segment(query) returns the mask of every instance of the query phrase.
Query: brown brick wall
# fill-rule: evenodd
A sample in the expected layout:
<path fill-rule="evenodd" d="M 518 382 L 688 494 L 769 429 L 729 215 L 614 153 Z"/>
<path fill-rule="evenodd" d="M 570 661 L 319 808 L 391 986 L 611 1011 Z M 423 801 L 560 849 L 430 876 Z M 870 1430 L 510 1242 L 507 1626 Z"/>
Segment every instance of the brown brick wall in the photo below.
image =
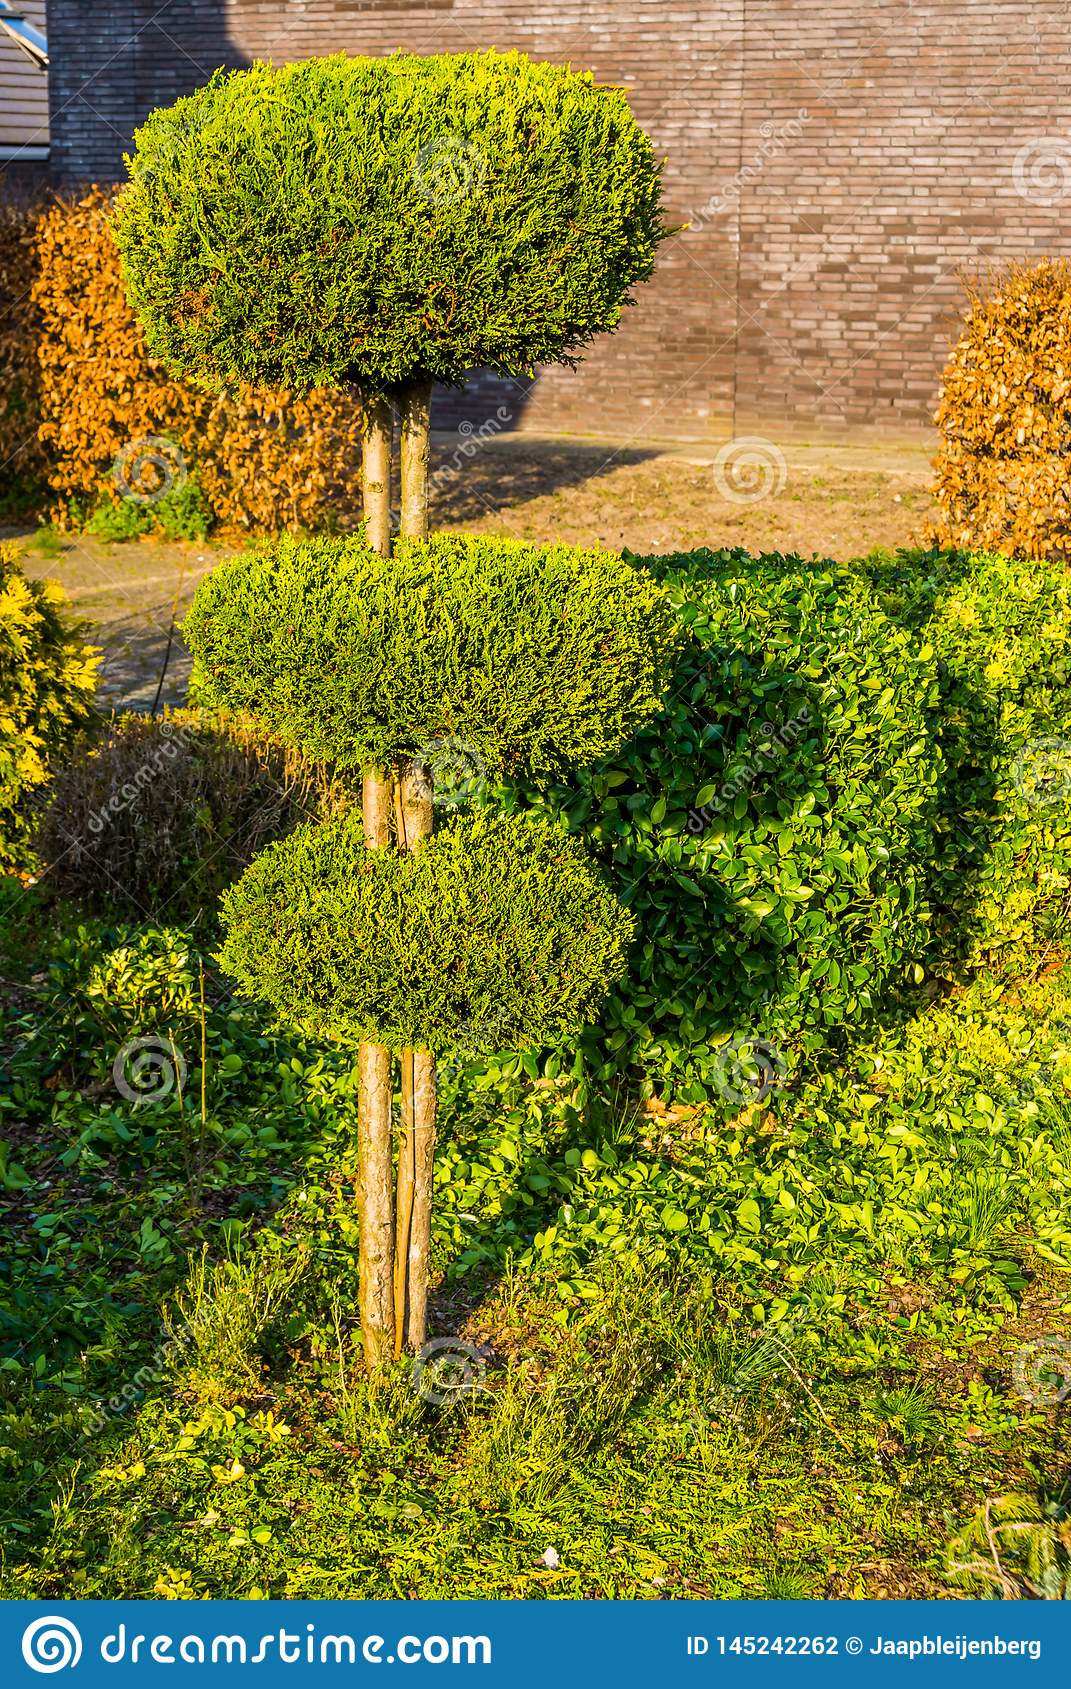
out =
<path fill-rule="evenodd" d="M 629 84 L 634 110 L 667 158 L 666 197 L 670 220 L 692 224 L 663 247 L 658 272 L 619 332 L 592 347 L 580 371 L 544 370 L 530 389 L 477 378 L 462 403 L 447 398 L 438 416 L 484 418 L 504 404 L 514 424 L 537 429 L 691 437 L 758 431 L 816 435 L 866 431 L 903 436 L 925 428 L 961 296 L 960 271 L 1000 259 L 1066 251 L 1071 225 L 1071 11 L 1066 0 L 713 0 L 701 5 L 662 0 L 425 0 L 218 0 L 49 0 L 54 162 L 60 180 L 114 177 L 134 123 L 149 109 L 202 82 L 215 66 L 328 52 L 455 51 L 491 45 L 590 68 L 603 80 Z"/>

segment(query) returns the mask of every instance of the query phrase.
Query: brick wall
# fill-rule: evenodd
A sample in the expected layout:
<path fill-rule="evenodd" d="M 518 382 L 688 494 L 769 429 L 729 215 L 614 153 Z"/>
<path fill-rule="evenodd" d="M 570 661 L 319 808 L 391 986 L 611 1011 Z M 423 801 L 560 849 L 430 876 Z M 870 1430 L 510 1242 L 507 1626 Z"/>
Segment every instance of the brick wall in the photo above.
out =
<path fill-rule="evenodd" d="M 1071 230 L 1071 36 L 1067 0 L 587 0 L 275 0 L 49 0 L 53 161 L 60 181 L 115 178 L 132 128 L 146 111 L 201 83 L 216 65 L 300 58 L 323 52 L 456 51 L 491 45 L 590 68 L 603 80 L 628 84 L 634 110 L 667 158 L 666 197 L 670 221 L 692 225 L 663 246 L 657 273 L 617 334 L 594 344 L 579 372 L 543 369 L 533 384 L 508 385 L 478 376 L 462 400 L 446 395 L 437 418 L 485 418 L 504 405 L 515 427 L 692 438 L 760 431 L 798 435 L 919 434 L 927 425 L 947 344 L 958 318 L 962 270 L 1065 250 Z"/>

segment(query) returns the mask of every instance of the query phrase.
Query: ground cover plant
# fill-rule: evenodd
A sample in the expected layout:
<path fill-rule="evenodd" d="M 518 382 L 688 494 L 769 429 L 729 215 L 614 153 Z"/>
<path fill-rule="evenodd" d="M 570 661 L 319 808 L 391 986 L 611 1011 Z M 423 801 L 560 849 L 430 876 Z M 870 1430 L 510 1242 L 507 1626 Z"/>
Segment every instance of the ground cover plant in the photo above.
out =
<path fill-rule="evenodd" d="M 1057 1506 L 1067 1474 L 1060 1377 L 1043 1370 L 1066 1300 L 1071 1014 L 1063 975 L 1021 992 L 986 988 L 921 1011 L 730 1133 L 693 1115 L 638 1114 L 605 1136 L 577 1117 L 568 1097 L 513 1074 L 457 1082 L 445 1103 L 435 1256 L 447 1275 L 434 1310 L 464 1387 L 417 1390 L 405 1364 L 375 1387 L 363 1376 L 353 1298 L 357 1280 L 351 1062 L 326 1049 L 272 1039 L 208 966 L 205 1113 L 201 1115 L 199 958 L 180 933 L 129 935 L 97 925 L 68 930 L 43 997 L 27 998 L 4 1116 L 10 1283 L 4 1394 L 6 1594 L 420 1594 L 424 1595 L 949 1594 L 944 1545 L 993 1494 L 1026 1490 Z M 108 1078 L 131 1022 L 167 1030 L 190 1061 L 186 1084 L 134 1106 Z"/>
<path fill-rule="evenodd" d="M 10 1248 L 3 1392 L 5 1594 L 546 1596 L 1061 1594 L 1065 1588 L 1071 1149 L 1071 986 L 1059 925 L 1046 916 L 1036 938 L 1015 905 L 1016 939 L 980 948 L 971 905 L 952 896 L 944 767 L 997 771 L 988 803 L 965 806 L 964 862 L 999 852 L 1010 828 L 1023 864 L 1045 862 L 1028 830 L 1057 827 L 1066 795 L 1027 812 L 999 771 L 1061 719 L 1041 667 L 1058 609 L 1042 566 L 943 556 L 876 558 L 851 568 L 708 554 L 657 566 L 694 638 L 682 677 L 715 706 L 697 777 L 726 795 L 747 861 L 784 804 L 792 861 L 812 840 L 798 820 L 806 770 L 827 772 L 815 836 L 866 825 L 899 855 L 904 879 L 833 870 L 824 894 L 886 909 L 875 925 L 909 933 L 903 956 L 873 966 L 869 1009 L 838 984 L 830 1024 L 785 1000 L 783 1072 L 738 1063 L 734 1098 L 709 1064 L 723 1032 L 755 1040 L 779 1010 L 778 978 L 692 1041 L 686 1096 L 665 1013 L 657 1054 L 626 1062 L 619 1022 L 539 1051 L 442 1051 L 429 1328 L 436 1348 L 369 1381 L 361 1367 L 353 1056 L 334 1040 L 275 1030 L 220 967 L 218 944 L 154 923 L 125 927 L 9 881 L 3 925 L 5 1216 Z M 672 696 L 656 729 L 548 795 L 556 822 L 568 817 L 613 875 L 613 839 L 641 838 L 643 810 L 682 786 L 688 720 Z M 770 715 L 774 673 L 807 733 L 755 763 L 746 742 Z M 665 897 L 635 895 L 630 912 L 654 946 L 665 927 Z M 549 799 L 509 782 L 497 794 L 531 820 Z M 734 926 L 742 957 L 766 955 L 761 919 Z M 982 1576 L 975 1544 L 996 1523 L 999 1567 Z M 462 816 L 498 825 L 500 802 Z M 722 919 L 721 882 L 704 894 Z"/>

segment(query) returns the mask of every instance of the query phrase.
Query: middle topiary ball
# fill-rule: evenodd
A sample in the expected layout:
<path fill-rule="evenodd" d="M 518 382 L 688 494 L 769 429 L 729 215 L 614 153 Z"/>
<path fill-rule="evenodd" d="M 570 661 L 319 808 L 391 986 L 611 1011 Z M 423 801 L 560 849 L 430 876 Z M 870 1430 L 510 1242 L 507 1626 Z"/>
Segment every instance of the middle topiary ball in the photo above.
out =
<path fill-rule="evenodd" d="M 523 771 L 537 778 L 598 760 L 614 750 L 658 710 L 683 641 L 683 630 L 665 591 L 652 577 L 613 554 L 457 535 L 439 535 L 423 542 L 401 541 L 388 559 L 357 538 L 275 539 L 224 563 L 201 583 L 184 626 L 209 701 L 236 712 L 253 714 L 284 741 L 349 771 L 385 766 L 426 753 L 429 746 L 455 742 L 495 773 Z"/>

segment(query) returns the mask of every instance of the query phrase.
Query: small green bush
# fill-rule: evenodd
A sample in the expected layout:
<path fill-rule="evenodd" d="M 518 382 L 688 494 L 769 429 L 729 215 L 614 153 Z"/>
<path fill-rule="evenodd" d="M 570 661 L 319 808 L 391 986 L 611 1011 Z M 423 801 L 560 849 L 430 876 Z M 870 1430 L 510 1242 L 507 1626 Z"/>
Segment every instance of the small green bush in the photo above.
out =
<path fill-rule="evenodd" d="M 940 760 L 927 731 L 938 684 L 933 658 L 881 611 L 868 584 L 852 569 L 789 557 L 702 551 L 643 562 L 663 579 L 691 639 L 668 706 L 613 758 L 546 793 L 521 795 L 561 816 L 600 853 L 639 926 L 629 974 L 600 1017 L 605 1032 L 586 1044 L 593 1071 L 606 1077 L 638 1065 L 648 1089 L 676 1090 L 687 1099 L 716 1098 L 725 1077 L 727 1040 L 750 1040 L 777 1046 L 789 1067 L 794 1049 L 821 1047 L 874 1012 L 888 992 L 916 976 L 927 945 L 927 862 L 932 849 Z"/>
<path fill-rule="evenodd" d="M 88 719 L 95 687 L 99 652 L 83 643 L 83 625 L 67 619 L 67 598 L 57 582 L 28 580 L 19 566 L 14 545 L 0 541 L 0 868 L 25 868 L 32 862 L 28 800 L 47 780 L 50 763 L 70 746 Z"/>
<path fill-rule="evenodd" d="M 90 515 L 84 517 L 75 500 L 69 506 L 71 518 L 87 532 L 108 542 L 123 542 L 149 535 L 157 535 L 169 540 L 201 540 L 207 537 L 214 523 L 214 515 L 195 476 L 189 474 L 181 486 L 173 488 L 155 501 L 147 502 L 116 496 L 112 488 L 106 489 Z"/>
<path fill-rule="evenodd" d="M 143 323 L 149 349 L 170 367 L 224 388 L 241 381 L 300 389 L 355 380 L 377 392 L 419 375 L 454 383 L 479 366 L 522 377 L 538 362 L 567 361 L 598 333 L 615 328 L 630 285 L 649 276 L 660 239 L 658 162 L 619 88 L 597 86 L 591 74 L 491 51 L 451 56 L 336 57 L 215 75 L 204 88 L 147 118 L 113 222 L 129 296 Z"/>
<path fill-rule="evenodd" d="M 208 711 L 183 710 L 156 719 L 132 714 L 119 715 L 103 734 L 87 741 L 54 778 L 34 844 L 51 886 L 86 908 L 136 917 L 165 910 L 172 920 L 202 913 L 266 843 L 288 833 L 311 816 L 335 814 L 346 800 L 327 772 L 274 742 L 253 724 Z"/>
<path fill-rule="evenodd" d="M 993 554 L 910 550 L 877 561 L 868 569 L 886 608 L 934 652 L 941 680 L 932 727 L 947 766 L 935 860 L 934 895 L 940 918 L 940 957 L 1008 966 L 1020 973 L 1037 951 L 1066 948 L 1071 897 L 1071 576 L 1048 563 Z"/>
<path fill-rule="evenodd" d="M 657 710 L 682 639 L 677 619 L 658 583 L 613 555 L 561 546 L 542 548 L 488 538 L 441 534 L 425 542 L 400 542 L 388 560 L 355 538 L 273 541 L 223 564 L 201 583 L 182 631 L 200 666 L 198 684 L 205 697 L 238 712 L 254 714 L 286 741 L 348 770 L 387 765 L 446 743 L 492 771 L 525 770 L 537 776 L 603 756 Z"/>
<path fill-rule="evenodd" d="M 424 842 L 412 856 L 365 848 L 357 816 L 301 831 L 262 852 L 221 902 L 226 938 L 220 960 L 245 993 L 270 1003 L 285 1022 L 314 1035 L 440 1050 L 462 1042 L 476 1052 L 553 1043 L 589 1020 L 609 981 L 619 976 L 634 927 L 631 918 L 586 860 L 582 847 L 555 823 L 534 815 L 502 815 L 487 811 L 457 818 Z"/>

